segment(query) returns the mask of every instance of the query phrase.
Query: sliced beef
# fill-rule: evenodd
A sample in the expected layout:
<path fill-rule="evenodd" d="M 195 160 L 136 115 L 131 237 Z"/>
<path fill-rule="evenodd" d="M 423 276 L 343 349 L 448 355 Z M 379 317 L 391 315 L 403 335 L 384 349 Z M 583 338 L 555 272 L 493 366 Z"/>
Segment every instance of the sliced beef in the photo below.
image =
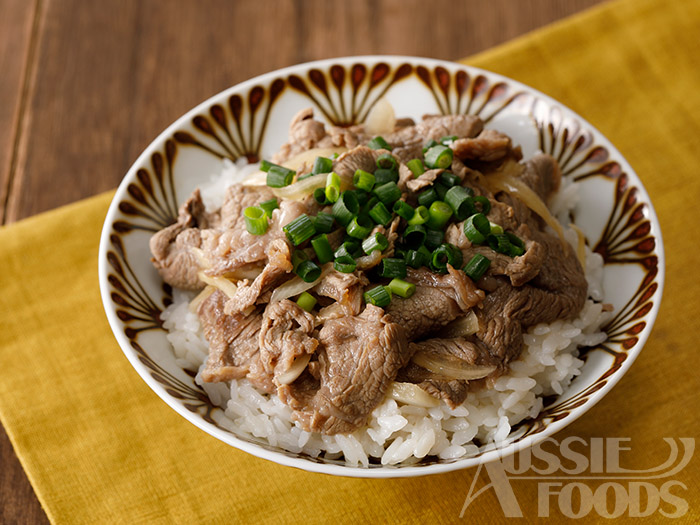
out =
<path fill-rule="evenodd" d="M 542 200 L 546 202 L 552 193 L 558 190 L 561 182 L 562 174 L 556 159 L 550 155 L 546 154 L 538 154 L 524 164 L 524 168 L 520 177 L 529 187 L 535 191 Z"/>
<path fill-rule="evenodd" d="M 432 186 L 435 181 L 445 170 L 441 169 L 432 169 L 426 171 L 418 177 L 407 181 L 406 186 L 410 191 L 416 193 L 429 186 Z"/>
<path fill-rule="evenodd" d="M 452 409 L 456 408 L 465 401 L 469 392 L 469 383 L 464 380 L 446 380 L 428 379 L 418 383 L 418 386 L 424 390 L 433 397 L 443 400 Z"/>
<path fill-rule="evenodd" d="M 314 317 L 293 302 L 285 299 L 268 304 L 262 317 L 262 322 L 258 338 L 262 368 L 266 378 L 272 377 L 273 382 L 277 385 L 289 382 L 281 379 L 287 374 L 297 358 L 314 353 L 318 345 L 318 340 L 312 335 L 314 330 Z"/>
<path fill-rule="evenodd" d="M 357 169 L 361 169 L 372 173 L 377 169 L 376 161 L 380 154 L 389 153 L 387 150 L 375 150 L 371 149 L 366 146 L 358 146 L 344 153 L 338 157 L 334 164 L 333 170 L 341 177 L 347 177 L 351 179 Z"/>
<path fill-rule="evenodd" d="M 456 157 L 463 161 L 468 160 L 478 160 L 486 162 L 491 162 L 503 159 L 510 155 L 512 148 L 512 143 L 510 137 L 498 131 L 488 129 L 482 131 L 479 135 L 473 138 L 461 138 L 453 142 L 451 147 Z"/>
<path fill-rule="evenodd" d="M 279 163 L 283 162 L 302 152 L 316 147 L 319 142 L 326 137 L 326 131 L 323 123 L 313 119 L 313 108 L 305 108 L 297 113 L 291 120 L 289 128 L 289 141 L 283 145 L 273 158 L 274 162 Z"/>
<path fill-rule="evenodd" d="M 467 312 L 483 300 L 484 295 L 464 273 L 455 269 L 448 265 L 449 273 L 444 275 L 435 274 L 425 269 L 409 269 L 406 280 L 416 284 L 416 292 L 409 298 L 393 297 L 392 302 L 385 310 L 394 322 L 402 326 L 406 333 L 406 337 L 411 341 L 422 338 Z"/>
<path fill-rule="evenodd" d="M 293 417 L 306 431 L 320 431 L 326 434 L 349 433 L 362 426 L 376 406 L 381 402 L 400 368 L 404 366 L 409 358 L 406 338 L 401 327 L 390 321 L 381 308 L 368 305 L 361 315 L 328 320 L 320 331 L 319 338 L 321 345 L 317 351 L 319 364 L 317 380 L 309 373 L 293 384 L 279 387 L 280 398 L 294 409 Z"/>
<path fill-rule="evenodd" d="M 319 295 L 333 299 L 342 309 L 345 315 L 350 316 L 358 315 L 361 311 L 364 288 L 369 282 L 362 272 L 344 273 L 333 270 L 326 274 L 314 288 L 313 291 Z"/>
<path fill-rule="evenodd" d="M 161 230 L 151 237 L 149 243 L 152 256 L 152 262 L 165 282 L 173 286 L 190 290 L 198 290 L 204 287 L 197 275 L 201 269 L 197 259 L 191 248 L 200 248 L 202 241 L 201 229 L 206 229 L 209 224 L 209 217 L 205 210 L 199 190 L 195 190 L 188 200 L 183 204 L 179 211 L 177 222 Z"/>

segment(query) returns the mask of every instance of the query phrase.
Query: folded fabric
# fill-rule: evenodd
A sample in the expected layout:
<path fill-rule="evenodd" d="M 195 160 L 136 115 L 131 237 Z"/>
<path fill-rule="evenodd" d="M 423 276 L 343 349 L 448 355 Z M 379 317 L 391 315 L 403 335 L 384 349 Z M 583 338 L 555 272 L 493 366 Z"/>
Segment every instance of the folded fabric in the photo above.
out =
<path fill-rule="evenodd" d="M 183 420 L 151 391 L 130 366 L 113 337 L 102 310 L 97 279 L 97 252 L 100 228 L 112 194 L 104 194 L 0 229 L 0 332 L 4 336 L 0 352 L 0 418 L 49 518 L 57 523 L 134 522 L 190 523 L 209 522 L 434 522 L 457 521 L 477 469 L 421 478 L 392 480 L 347 479 L 309 473 L 264 461 L 229 447 Z M 700 425 L 692 407 L 700 384 L 696 370 L 700 299 L 693 269 L 700 256 L 700 207 L 693 202 L 700 193 L 700 38 L 700 3 L 696 1 L 627 0 L 610 3 L 464 61 L 509 76 L 547 93 L 583 116 L 610 138 L 639 174 L 657 209 L 666 245 L 667 275 L 664 303 L 651 339 L 626 376 L 594 409 L 556 436 L 632 438 L 624 467 L 642 469 L 661 464 L 669 455 L 663 437 L 699 436 Z M 695 462 L 674 477 L 684 485 L 673 492 L 688 503 L 688 519 L 700 508 L 700 470 Z M 487 490 L 465 512 L 466 519 L 500 523 L 504 512 L 493 490 Z M 512 484 L 525 517 L 537 517 L 538 482 L 516 482 Z"/>

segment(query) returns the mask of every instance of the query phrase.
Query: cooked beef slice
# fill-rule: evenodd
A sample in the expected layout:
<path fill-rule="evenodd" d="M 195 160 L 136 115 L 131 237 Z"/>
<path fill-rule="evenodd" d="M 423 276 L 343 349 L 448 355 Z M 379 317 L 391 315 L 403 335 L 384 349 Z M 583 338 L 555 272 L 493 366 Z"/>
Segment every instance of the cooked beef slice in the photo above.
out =
<path fill-rule="evenodd" d="M 346 273 L 342 273 L 335 270 L 330 270 L 312 290 L 319 295 L 333 299 L 342 308 L 346 316 L 351 316 L 357 315 L 361 312 L 364 287 L 369 284 L 369 281 L 362 272 Z"/>
<path fill-rule="evenodd" d="M 199 190 L 195 190 L 179 210 L 177 221 L 173 224 L 159 231 L 151 237 L 149 244 L 152 255 L 152 262 L 165 282 L 173 286 L 190 290 L 200 290 L 204 285 L 198 279 L 197 274 L 201 269 L 195 256 L 190 248 L 199 248 L 202 242 L 201 231 L 208 227 L 209 221 Z"/>
<path fill-rule="evenodd" d="M 342 177 L 347 177 L 351 179 L 357 169 L 359 169 L 373 173 L 377 169 L 376 161 L 379 155 L 389 153 L 387 150 L 375 150 L 371 149 L 366 146 L 358 146 L 340 155 L 334 162 L 333 171 Z"/>
<path fill-rule="evenodd" d="M 344 317 L 327 321 L 319 333 L 318 364 L 318 381 L 309 373 L 291 385 L 281 386 L 278 390 L 280 397 L 294 409 L 293 417 L 306 431 L 320 431 L 326 434 L 350 433 L 363 425 L 373 410 L 383 399 L 398 370 L 405 365 L 409 357 L 406 338 L 401 327 L 390 321 L 381 308 L 369 305 L 359 316 Z"/>
<path fill-rule="evenodd" d="M 451 146 L 455 156 L 463 161 L 468 160 L 478 160 L 486 162 L 491 162 L 503 159 L 508 156 L 512 148 L 512 143 L 510 137 L 500 132 L 494 130 L 486 129 L 474 138 L 461 138 L 453 142 Z"/>
<path fill-rule="evenodd" d="M 429 186 L 432 186 L 435 181 L 445 170 L 441 169 L 432 169 L 426 171 L 422 174 L 416 178 L 407 181 L 406 186 L 411 192 L 416 193 Z"/>
<path fill-rule="evenodd" d="M 406 337 L 411 341 L 419 339 L 427 335 L 467 312 L 483 300 L 484 295 L 464 273 L 455 269 L 448 265 L 448 274 L 442 275 L 431 272 L 425 269 L 408 269 L 406 280 L 416 285 L 416 292 L 409 298 L 393 297 L 392 301 L 386 310 L 392 321 L 402 326 L 406 333 Z"/>
<path fill-rule="evenodd" d="M 293 302 L 285 299 L 268 304 L 263 314 L 261 327 L 258 339 L 260 350 L 260 360 L 266 377 L 271 377 L 276 385 L 280 385 L 280 378 L 290 369 L 296 358 L 313 353 L 319 344 L 317 339 L 312 335 L 314 330 L 314 317 Z"/>

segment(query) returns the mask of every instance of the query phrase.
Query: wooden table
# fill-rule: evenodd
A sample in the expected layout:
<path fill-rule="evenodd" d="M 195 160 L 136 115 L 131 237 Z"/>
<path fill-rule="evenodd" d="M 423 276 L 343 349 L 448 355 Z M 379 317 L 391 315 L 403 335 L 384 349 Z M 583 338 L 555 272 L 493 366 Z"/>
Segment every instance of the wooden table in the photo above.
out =
<path fill-rule="evenodd" d="M 452 59 L 468 56 L 601 2 L 597 0 L 429 0 L 356 0 L 237 1 L 209 0 L 0 0 L 0 217 L 3 225 L 116 187 L 129 166 L 156 135 L 189 108 L 229 86 L 256 75 L 288 65 L 323 58 L 365 54 L 400 54 Z M 48 522 L 4 431 L 0 429 L 0 523 L 43 523 Z"/>

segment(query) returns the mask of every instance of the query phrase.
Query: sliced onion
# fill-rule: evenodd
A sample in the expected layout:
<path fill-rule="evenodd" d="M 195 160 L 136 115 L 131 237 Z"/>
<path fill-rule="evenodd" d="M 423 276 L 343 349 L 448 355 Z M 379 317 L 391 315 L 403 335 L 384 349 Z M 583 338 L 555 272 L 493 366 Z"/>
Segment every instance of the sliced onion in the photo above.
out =
<path fill-rule="evenodd" d="M 288 186 L 280 188 L 271 188 L 272 193 L 278 197 L 293 200 L 301 200 L 305 198 L 315 190 L 315 189 L 325 187 L 327 176 L 327 174 L 319 174 L 304 179 Z"/>
<path fill-rule="evenodd" d="M 295 170 L 302 166 L 304 163 L 312 164 L 318 156 L 330 158 L 336 154 L 340 155 L 349 149 L 345 147 L 329 147 L 327 148 L 313 148 L 302 152 L 282 163 L 283 166 Z"/>
<path fill-rule="evenodd" d="M 489 174 L 481 180 L 494 194 L 498 191 L 505 191 L 517 197 L 529 208 L 543 219 L 558 235 L 563 243 L 566 242 L 561 224 L 551 213 L 546 205 L 535 192 L 520 179 L 508 173 L 519 172 L 522 170 L 522 166 L 516 163 L 512 162 L 506 165 L 502 170 Z"/>
<path fill-rule="evenodd" d="M 250 174 L 240 183 L 244 186 L 267 186 L 267 173 L 259 170 Z"/>
<path fill-rule="evenodd" d="M 225 274 L 224 277 L 234 281 L 239 281 L 244 279 L 253 280 L 258 277 L 263 270 L 263 267 L 251 267 L 247 268 L 241 267 Z"/>
<path fill-rule="evenodd" d="M 405 404 L 427 408 L 430 408 L 439 406 L 439 400 L 431 396 L 416 384 L 400 382 L 392 382 L 392 384 L 388 394 L 392 399 Z"/>
<path fill-rule="evenodd" d="M 216 289 L 214 286 L 207 285 L 195 298 L 191 300 L 188 306 L 189 310 L 193 313 L 197 311 L 199 307 Z"/>
<path fill-rule="evenodd" d="M 190 247 L 189 250 L 194 256 L 197 261 L 198 265 L 201 269 L 207 269 L 211 267 L 211 266 L 203 250 L 199 248 L 194 247 Z"/>
<path fill-rule="evenodd" d="M 224 277 L 218 276 L 214 277 L 206 275 L 202 270 L 198 274 L 198 278 L 203 282 L 216 288 L 222 291 L 228 298 L 233 298 L 237 290 L 237 286 L 232 282 Z"/>
<path fill-rule="evenodd" d="M 322 272 L 318 279 L 310 283 L 305 282 L 298 276 L 294 277 L 275 289 L 271 295 L 270 302 L 274 302 L 293 297 L 316 286 L 328 273 L 333 267 L 333 263 L 328 263 L 322 267 Z"/>
<path fill-rule="evenodd" d="M 356 259 L 357 269 L 362 270 L 366 270 L 375 266 L 381 262 L 382 258 L 382 253 L 380 250 L 376 250 L 371 253 L 360 258 Z"/>
<path fill-rule="evenodd" d="M 420 351 L 413 355 L 413 362 L 423 368 L 440 376 L 456 379 L 471 380 L 480 379 L 487 376 L 496 370 L 496 366 L 480 366 L 471 364 L 452 356 L 439 356 Z"/>
<path fill-rule="evenodd" d="M 470 310 L 467 315 L 459 318 L 444 326 L 440 331 L 440 336 L 446 338 L 454 338 L 467 336 L 476 333 L 479 329 L 479 324 L 478 319 L 473 310 Z"/>
<path fill-rule="evenodd" d="M 277 384 L 286 385 L 290 384 L 298 378 L 302 373 L 304 371 L 310 360 L 311 356 L 310 354 L 305 354 L 295 359 L 293 363 L 288 370 L 276 377 Z"/>
<path fill-rule="evenodd" d="M 577 257 L 582 267 L 585 272 L 586 264 L 585 241 L 585 235 L 579 227 L 572 223 L 568 225 L 577 235 L 577 244 L 576 251 Z"/>
<path fill-rule="evenodd" d="M 344 317 L 348 314 L 345 309 L 338 301 L 320 309 L 318 313 L 315 317 L 315 325 L 317 326 L 324 323 L 329 320 Z"/>
<path fill-rule="evenodd" d="M 377 101 L 370 111 L 365 121 L 365 129 L 368 134 L 373 135 L 378 135 L 387 134 L 393 132 L 396 124 L 395 112 L 393 107 L 384 97 Z"/>

